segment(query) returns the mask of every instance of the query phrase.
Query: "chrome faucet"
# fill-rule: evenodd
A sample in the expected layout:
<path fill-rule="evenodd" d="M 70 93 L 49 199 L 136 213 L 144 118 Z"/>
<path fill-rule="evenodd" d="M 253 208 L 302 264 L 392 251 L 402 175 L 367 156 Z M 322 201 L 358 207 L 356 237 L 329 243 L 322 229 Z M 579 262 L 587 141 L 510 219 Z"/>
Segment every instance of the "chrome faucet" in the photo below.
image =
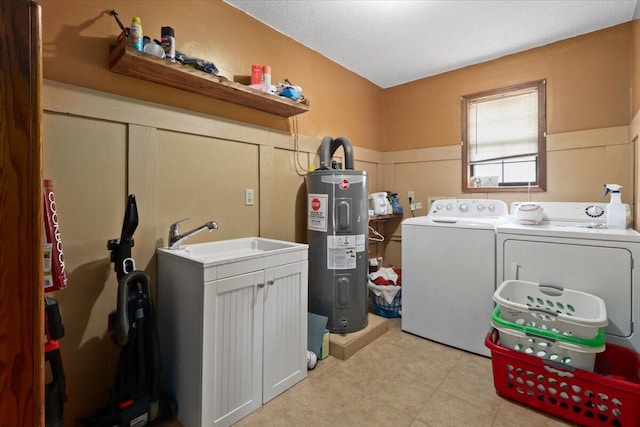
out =
<path fill-rule="evenodd" d="M 183 241 L 191 236 L 196 234 L 203 230 L 208 229 L 210 232 L 218 229 L 218 224 L 214 221 L 210 221 L 190 231 L 180 234 L 179 228 L 179 224 L 184 221 L 185 221 L 191 218 L 186 218 L 178 221 L 170 225 L 169 232 L 168 245 L 169 249 L 177 249 Z"/>

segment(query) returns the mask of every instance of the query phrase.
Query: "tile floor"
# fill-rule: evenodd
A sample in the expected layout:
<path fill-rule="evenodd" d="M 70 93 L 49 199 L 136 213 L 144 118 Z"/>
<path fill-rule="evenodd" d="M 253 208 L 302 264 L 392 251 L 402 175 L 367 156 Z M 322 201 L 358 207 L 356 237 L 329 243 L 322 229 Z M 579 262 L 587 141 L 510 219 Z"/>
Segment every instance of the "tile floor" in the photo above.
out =
<path fill-rule="evenodd" d="M 330 356 L 318 363 L 316 369 L 308 372 L 308 377 L 236 424 L 239 427 L 262 426 L 313 426 L 380 427 L 403 426 L 412 427 L 435 426 L 549 427 L 572 425 L 502 398 L 495 393 L 490 359 L 441 345 L 403 332 L 400 319 L 390 319 L 390 330 L 345 361 Z M 170 422 L 165 427 L 180 425 Z"/>

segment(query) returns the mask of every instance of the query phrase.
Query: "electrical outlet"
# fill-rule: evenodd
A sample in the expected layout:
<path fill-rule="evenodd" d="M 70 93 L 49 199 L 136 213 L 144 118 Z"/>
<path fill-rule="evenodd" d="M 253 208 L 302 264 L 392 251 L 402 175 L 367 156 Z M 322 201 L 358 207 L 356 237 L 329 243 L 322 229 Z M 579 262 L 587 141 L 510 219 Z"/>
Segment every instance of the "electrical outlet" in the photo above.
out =
<path fill-rule="evenodd" d="M 245 206 L 253 206 L 254 204 L 254 189 L 245 189 Z"/>
<path fill-rule="evenodd" d="M 415 192 L 413 191 L 408 191 L 408 199 L 414 201 L 415 199 Z"/>

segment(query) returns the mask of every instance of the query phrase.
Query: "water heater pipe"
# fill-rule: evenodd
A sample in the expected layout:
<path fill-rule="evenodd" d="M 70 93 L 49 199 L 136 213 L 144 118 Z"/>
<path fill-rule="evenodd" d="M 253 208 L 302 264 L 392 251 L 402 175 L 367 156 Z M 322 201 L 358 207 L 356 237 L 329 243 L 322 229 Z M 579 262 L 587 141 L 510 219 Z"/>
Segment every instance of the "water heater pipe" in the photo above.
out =
<path fill-rule="evenodd" d="M 354 170 L 353 148 L 351 143 L 347 137 L 340 137 L 333 139 L 327 136 L 322 139 L 320 150 L 320 169 L 328 169 L 333 155 L 340 146 L 343 146 L 345 165 L 345 169 Z"/>

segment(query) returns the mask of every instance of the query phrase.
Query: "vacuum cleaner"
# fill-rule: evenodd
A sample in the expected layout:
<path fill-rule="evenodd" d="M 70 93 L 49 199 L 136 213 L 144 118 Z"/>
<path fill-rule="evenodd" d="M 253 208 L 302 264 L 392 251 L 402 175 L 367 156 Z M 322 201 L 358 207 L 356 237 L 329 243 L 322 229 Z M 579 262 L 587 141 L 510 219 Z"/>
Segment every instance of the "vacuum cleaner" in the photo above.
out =
<path fill-rule="evenodd" d="M 153 424 L 163 419 L 174 419 L 178 413 L 175 401 L 161 394 L 162 367 L 160 353 L 160 346 L 154 308 L 151 296 L 150 278 L 146 272 L 135 269 L 135 262 L 131 255 L 131 249 L 134 245 L 133 235 L 138 225 L 138 215 L 135 197 L 132 193 L 128 198 L 120 239 L 110 239 L 107 244 L 118 280 L 117 305 L 115 310 L 109 314 L 109 330 L 112 340 L 119 348 L 119 358 L 116 378 L 111 390 L 111 406 L 84 421 L 84 426 L 99 427 L 140 427 Z"/>
<path fill-rule="evenodd" d="M 45 364 L 48 364 L 51 374 L 51 381 L 45 384 L 45 427 L 63 427 L 63 418 L 64 404 L 68 399 L 66 387 L 66 380 L 61 357 L 59 344 L 58 340 L 62 338 L 65 334 L 59 309 L 57 300 L 45 295 L 45 333 L 46 337 L 45 348 Z"/>

